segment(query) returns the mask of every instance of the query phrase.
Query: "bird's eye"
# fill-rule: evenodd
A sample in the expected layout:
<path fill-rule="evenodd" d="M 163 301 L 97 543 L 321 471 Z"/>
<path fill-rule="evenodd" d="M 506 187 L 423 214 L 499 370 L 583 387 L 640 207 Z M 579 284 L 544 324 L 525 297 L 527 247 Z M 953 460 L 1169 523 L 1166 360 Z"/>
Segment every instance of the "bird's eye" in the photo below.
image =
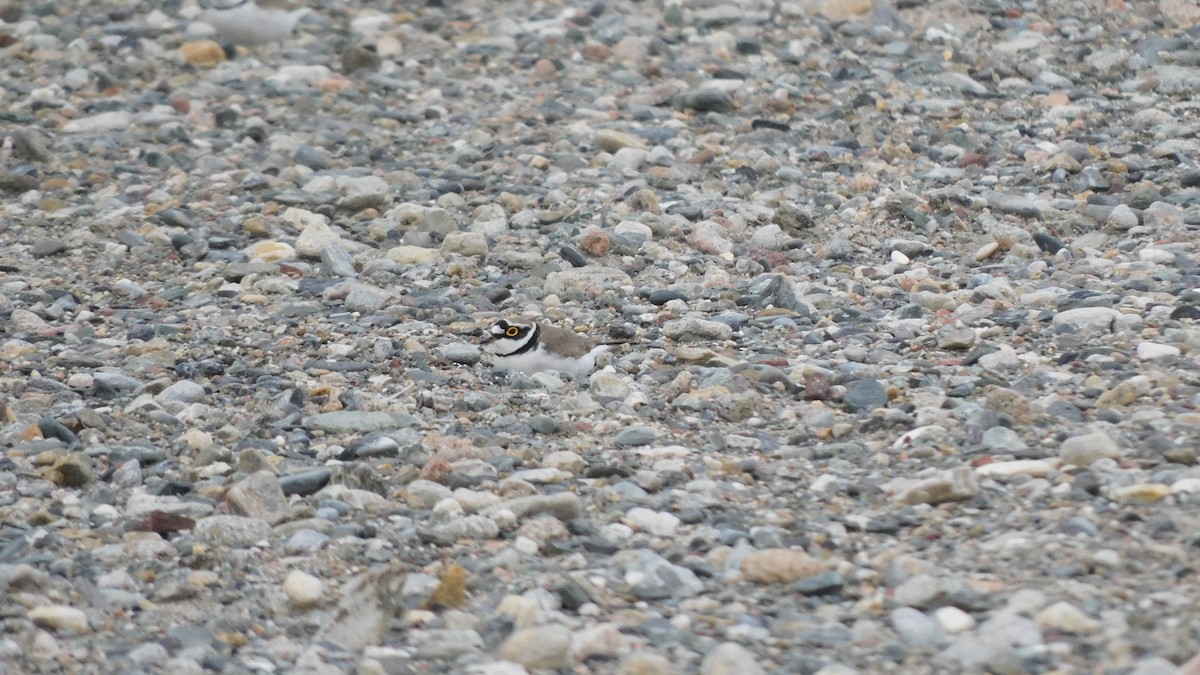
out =
<path fill-rule="evenodd" d="M 510 326 L 505 332 L 506 336 L 511 337 L 515 337 L 519 334 L 520 330 L 514 326 Z"/>

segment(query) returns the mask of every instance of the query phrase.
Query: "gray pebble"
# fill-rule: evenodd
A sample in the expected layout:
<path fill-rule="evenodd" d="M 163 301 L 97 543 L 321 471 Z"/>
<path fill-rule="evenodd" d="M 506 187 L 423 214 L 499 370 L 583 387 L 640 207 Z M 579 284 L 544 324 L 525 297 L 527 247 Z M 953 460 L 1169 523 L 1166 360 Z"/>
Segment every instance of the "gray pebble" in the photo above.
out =
<path fill-rule="evenodd" d="M 647 445 L 653 443 L 657 438 L 657 432 L 652 428 L 642 425 L 633 425 L 623 429 L 613 438 L 613 443 L 618 446 L 632 446 Z"/>
<path fill-rule="evenodd" d="M 843 402 L 848 410 L 852 412 L 870 411 L 881 407 L 885 407 L 888 403 L 888 394 L 883 385 L 877 380 L 866 379 L 856 381 L 847 386 Z"/>

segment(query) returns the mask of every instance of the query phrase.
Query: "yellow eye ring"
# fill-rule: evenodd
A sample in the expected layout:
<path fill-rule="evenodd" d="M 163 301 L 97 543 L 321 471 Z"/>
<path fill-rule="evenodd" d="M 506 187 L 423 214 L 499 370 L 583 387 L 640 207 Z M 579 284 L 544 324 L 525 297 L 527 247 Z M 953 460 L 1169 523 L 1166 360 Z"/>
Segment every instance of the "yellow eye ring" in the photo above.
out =
<path fill-rule="evenodd" d="M 505 335 L 509 337 L 516 337 L 520 332 L 518 328 L 514 326 L 510 326 L 505 332 Z"/>

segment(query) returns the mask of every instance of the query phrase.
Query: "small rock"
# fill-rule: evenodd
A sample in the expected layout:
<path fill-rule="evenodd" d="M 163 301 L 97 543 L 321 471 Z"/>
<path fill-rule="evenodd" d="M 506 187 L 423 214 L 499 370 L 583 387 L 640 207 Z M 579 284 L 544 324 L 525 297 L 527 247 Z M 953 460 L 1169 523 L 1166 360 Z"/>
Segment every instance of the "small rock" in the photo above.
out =
<path fill-rule="evenodd" d="M 764 584 L 791 583 L 825 572 L 825 566 L 819 561 L 801 550 L 784 549 L 780 548 L 759 550 L 748 553 L 742 561 L 740 568 L 743 576 L 748 581 Z"/>
<path fill-rule="evenodd" d="M 46 605 L 33 608 L 29 612 L 29 619 L 37 626 L 50 630 L 78 633 L 86 633 L 89 628 L 87 617 L 83 611 L 73 607 L 62 605 Z"/>
<path fill-rule="evenodd" d="M 576 631 L 573 636 L 570 652 L 570 657 L 573 662 L 581 663 L 589 659 L 606 658 L 614 658 L 628 651 L 630 640 L 619 629 L 616 623 L 606 622 L 591 627 Z"/>
<path fill-rule="evenodd" d="M 592 374 L 589 378 L 589 389 L 592 395 L 598 399 L 605 400 L 623 400 L 629 396 L 633 390 L 631 381 L 626 377 L 620 375 L 610 368 L 606 368 Z"/>
<path fill-rule="evenodd" d="M 1100 396 L 1096 401 L 1096 408 L 1118 408 L 1131 405 L 1139 398 L 1149 393 L 1153 387 L 1151 381 L 1145 375 L 1136 375 L 1120 382 Z"/>
<path fill-rule="evenodd" d="M 291 245 L 281 242 L 266 240 L 254 244 L 246 249 L 246 255 L 252 262 L 275 263 L 295 260 L 296 252 Z"/>
<path fill-rule="evenodd" d="M 1122 314 L 1117 310 L 1106 307 L 1081 307 L 1057 313 L 1053 319 L 1053 326 L 1058 327 L 1070 327 L 1077 331 L 1090 330 L 1111 331 L 1114 321 Z"/>
<path fill-rule="evenodd" d="M 186 62 L 192 65 L 203 67 L 210 67 L 225 60 L 227 56 L 225 51 L 220 44 L 212 40 L 202 40 L 200 41 L 186 43 L 180 46 L 179 50 Z"/>
<path fill-rule="evenodd" d="M 467 515 L 452 521 L 438 524 L 425 531 L 424 536 L 435 542 L 443 544 L 450 544 L 463 540 L 488 540 L 497 538 L 500 533 L 499 527 L 495 521 L 488 517 L 477 515 Z"/>
<path fill-rule="evenodd" d="M 580 248 L 593 257 L 600 257 L 608 254 L 612 248 L 612 242 L 610 237 L 603 231 L 598 228 L 589 228 L 583 233 L 578 242 Z"/>
<path fill-rule="evenodd" d="M 679 106 L 684 109 L 690 109 L 700 112 L 707 112 L 730 113 L 734 111 L 734 102 L 732 96 L 723 90 L 715 89 L 704 89 L 685 93 L 679 97 Z"/>
<path fill-rule="evenodd" d="M 1012 460 L 1014 461 L 997 462 L 981 465 L 974 470 L 979 477 L 1006 478 L 1022 475 L 1037 477 L 1044 477 L 1053 472 L 1054 468 L 1050 463 L 1043 460 Z"/>
<path fill-rule="evenodd" d="M 1177 347 L 1154 342 L 1147 341 L 1139 343 L 1136 349 L 1137 357 L 1143 360 L 1150 360 L 1162 358 L 1173 358 L 1181 355 L 1181 350 Z"/>
<path fill-rule="evenodd" d="M 480 362 L 482 358 L 482 353 L 480 349 L 468 343 L 462 342 L 453 342 L 439 348 L 438 353 L 441 358 L 450 363 L 466 365 L 474 365 Z"/>
<path fill-rule="evenodd" d="M 1040 610 L 1035 617 L 1036 622 L 1042 627 L 1072 634 L 1094 634 L 1100 630 L 1100 622 L 1088 616 L 1084 612 L 1068 602 L 1062 601 Z"/>
<path fill-rule="evenodd" d="M 1112 491 L 1111 495 L 1114 500 L 1129 503 L 1152 503 L 1160 501 L 1173 493 L 1170 486 L 1160 483 L 1142 483 L 1116 489 Z"/>
<path fill-rule="evenodd" d="M 980 489 L 974 472 L 966 466 L 940 472 L 933 477 L 917 481 L 896 493 L 896 499 L 903 504 L 929 504 L 934 505 L 950 501 L 970 499 L 979 493 Z"/>
<path fill-rule="evenodd" d="M 1106 222 L 1109 226 L 1122 231 L 1131 229 L 1139 224 L 1139 219 L 1136 213 L 1128 206 L 1124 204 L 1120 204 L 1113 208 L 1108 217 Z"/>
<path fill-rule="evenodd" d="M 203 401 L 206 395 L 206 392 L 203 386 L 189 380 L 181 380 L 163 389 L 154 399 L 160 403 L 174 402 L 183 403 L 197 403 Z"/>
<path fill-rule="evenodd" d="M 53 483 L 61 487 L 79 488 L 92 481 L 93 475 L 92 460 L 84 452 L 74 452 L 55 461 L 50 471 L 49 478 Z"/>
<path fill-rule="evenodd" d="M 316 577 L 299 570 L 293 570 L 288 573 L 283 585 L 283 590 L 294 606 L 303 609 L 317 605 L 322 599 L 324 592 L 324 586 L 323 581 Z"/>
<path fill-rule="evenodd" d="M 498 651 L 499 658 L 520 664 L 529 670 L 566 668 L 569 664 L 569 653 L 572 637 L 570 629 L 562 625 L 552 624 L 518 630 L 506 639 Z"/>
<path fill-rule="evenodd" d="M 636 529 L 644 531 L 653 535 L 666 537 L 674 535 L 680 523 L 680 519 L 672 514 L 639 507 L 629 509 L 625 516 L 626 522 Z"/>
<path fill-rule="evenodd" d="M 70 134 L 87 134 L 122 131 L 126 130 L 132 126 L 133 118 L 132 113 L 122 110 L 113 110 L 69 121 L 60 128 L 62 132 Z"/>
<path fill-rule="evenodd" d="M 552 434 L 560 432 L 560 426 L 558 420 L 548 415 L 541 414 L 533 416 L 530 421 L 530 428 L 537 433 L 544 434 Z"/>
<path fill-rule="evenodd" d="M 407 245 L 400 245 L 389 249 L 387 254 L 389 258 L 398 264 L 405 265 L 433 264 L 442 259 L 442 255 L 440 251 L 436 249 Z"/>
<path fill-rule="evenodd" d="M 1100 459 L 1117 459 L 1120 455 L 1120 448 L 1113 439 L 1103 432 L 1095 432 L 1088 434 L 1069 438 L 1063 441 L 1059 449 L 1059 455 L 1065 465 L 1085 468 L 1089 467 L 1096 461 Z"/>
<path fill-rule="evenodd" d="M 40 238 L 34 242 L 29 251 L 30 255 L 36 258 L 40 258 L 52 256 L 70 250 L 70 246 L 67 242 L 60 239 L 46 238 Z"/>
<path fill-rule="evenodd" d="M 393 429 L 399 426 L 394 418 L 389 413 L 382 412 L 336 411 L 312 416 L 305 420 L 305 428 L 319 430 L 332 434 L 362 434 Z"/>
<path fill-rule="evenodd" d="M 613 556 L 612 563 L 624 569 L 623 581 L 635 597 L 641 600 L 656 600 L 693 597 L 703 590 L 703 585 L 691 569 L 673 564 L 654 552 L 643 549 L 620 551 Z"/>
<path fill-rule="evenodd" d="M 441 249 L 443 253 L 459 254 L 465 256 L 486 256 L 490 248 L 486 236 L 480 232 L 467 232 L 451 232 L 446 234 Z"/>
<path fill-rule="evenodd" d="M 910 646 L 922 648 L 931 647 L 942 647 L 949 641 L 936 621 L 920 611 L 909 607 L 897 607 L 891 614 L 891 623 L 902 641 Z"/>
<path fill-rule="evenodd" d="M 648 445 L 654 442 L 658 436 L 657 432 L 653 428 L 643 425 L 633 425 L 623 429 L 614 437 L 613 441 L 614 445 L 624 447 L 644 445 Z"/>
<path fill-rule="evenodd" d="M 627 656 L 620 662 L 615 671 L 615 675 L 678 675 L 679 672 L 668 659 L 652 652 L 635 652 Z"/>
<path fill-rule="evenodd" d="M 735 642 L 724 642 L 708 652 L 701 663 L 699 671 L 700 675 L 765 675 L 765 671 L 757 662 L 753 653 Z"/>
<path fill-rule="evenodd" d="M 284 495 L 292 495 L 307 496 L 315 493 L 325 487 L 330 481 L 332 477 L 332 470 L 322 467 L 315 469 L 290 474 L 279 479 L 279 485 Z"/>
<path fill-rule="evenodd" d="M 195 537 L 212 545 L 234 548 L 247 548 L 268 537 L 270 533 L 270 524 L 261 519 L 229 515 L 216 515 L 203 518 L 196 522 L 194 529 Z"/>
<path fill-rule="evenodd" d="M 624 148 L 645 148 L 645 142 L 638 136 L 611 129 L 599 129 L 593 137 L 593 144 L 598 151 L 614 153 Z"/>
<path fill-rule="evenodd" d="M 934 613 L 934 619 L 945 634 L 953 635 L 966 632 L 974 628 L 977 623 L 973 617 L 957 607 L 949 606 L 938 608 Z"/>
<path fill-rule="evenodd" d="M 975 344 L 976 338 L 976 334 L 974 330 L 968 328 L 964 329 L 953 329 L 940 332 L 938 338 L 938 347 L 943 350 L 952 351 L 968 350 Z"/>
<path fill-rule="evenodd" d="M 578 454 L 571 451 L 554 451 L 544 457 L 541 463 L 546 467 L 555 469 L 577 475 L 582 473 L 586 467 L 586 461 Z"/>
<path fill-rule="evenodd" d="M 329 225 L 323 218 L 310 218 L 298 237 L 295 244 L 295 252 L 299 257 L 307 259 L 321 259 L 326 248 L 340 245 L 341 238 Z"/>
<path fill-rule="evenodd" d="M 568 492 L 560 492 L 552 495 L 534 495 L 506 500 L 489 508 L 484 515 L 501 511 L 507 511 L 511 513 L 519 520 L 543 514 L 551 515 L 565 523 L 581 516 L 584 512 L 582 500 L 575 494 Z"/>
<path fill-rule="evenodd" d="M 886 406 L 888 402 L 888 394 L 882 383 L 873 379 L 864 379 L 850 383 L 842 400 L 848 411 L 853 412 L 871 411 Z"/>
<path fill-rule="evenodd" d="M 226 500 L 236 511 L 242 515 L 263 520 L 271 524 L 277 524 L 287 519 L 292 511 L 277 477 L 271 471 L 263 470 L 255 473 L 232 486 L 226 494 Z"/>
<path fill-rule="evenodd" d="M 720 341 L 729 340 L 733 334 L 733 328 L 724 323 L 702 319 L 698 317 L 686 317 L 681 319 L 666 322 L 663 326 L 663 335 L 670 339 L 683 341 L 688 340 L 707 340 Z"/>

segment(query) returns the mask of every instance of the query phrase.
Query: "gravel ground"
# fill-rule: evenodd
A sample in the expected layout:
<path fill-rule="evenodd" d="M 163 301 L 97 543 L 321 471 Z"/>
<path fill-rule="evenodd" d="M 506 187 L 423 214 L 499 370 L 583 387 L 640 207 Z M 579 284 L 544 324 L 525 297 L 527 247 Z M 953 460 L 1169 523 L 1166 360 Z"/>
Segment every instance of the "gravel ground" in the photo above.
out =
<path fill-rule="evenodd" d="M 822 0 L 371 3 L 318 0 L 292 40 L 234 52 L 208 40 L 193 0 L 0 3 L 0 622 L 0 673 L 705 673 L 1200 673 L 1200 600 L 1194 568 L 1200 546 L 1200 248 L 1199 27 L 1195 2 Z M 526 314 L 623 345 L 589 377 L 497 372 L 478 338 L 493 319 Z"/>

